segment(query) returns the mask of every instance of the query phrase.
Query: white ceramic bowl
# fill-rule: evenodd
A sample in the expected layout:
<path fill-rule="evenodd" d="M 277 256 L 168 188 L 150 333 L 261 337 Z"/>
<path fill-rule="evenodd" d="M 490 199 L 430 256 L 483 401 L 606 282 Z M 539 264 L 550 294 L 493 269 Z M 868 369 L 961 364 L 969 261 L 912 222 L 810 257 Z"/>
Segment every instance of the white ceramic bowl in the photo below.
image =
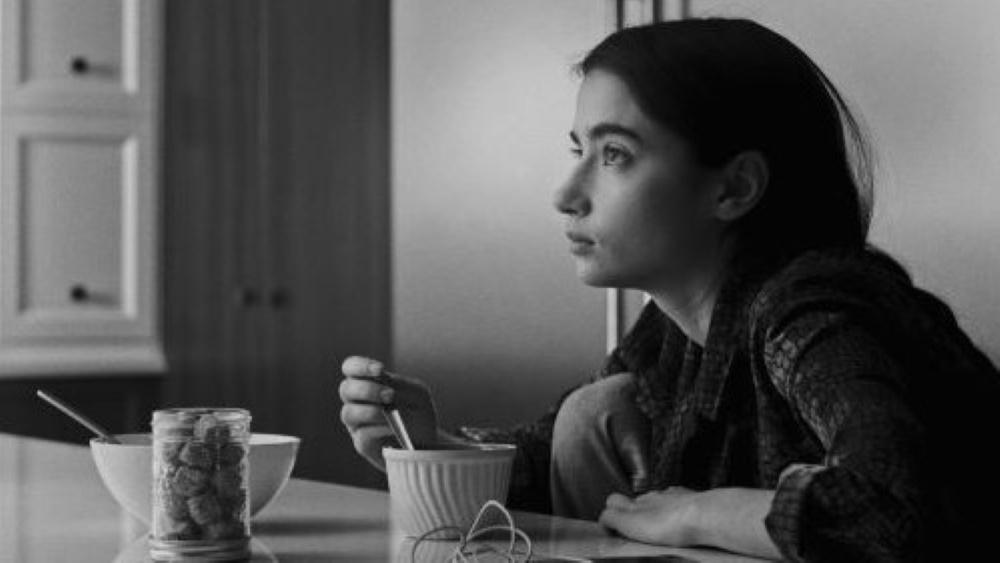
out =
<path fill-rule="evenodd" d="M 449 526 L 458 527 L 463 533 L 467 532 L 477 514 L 485 503 L 490 500 L 506 503 L 516 446 L 507 444 L 481 444 L 474 446 L 444 449 L 411 451 L 387 447 L 383 449 L 390 494 L 390 501 L 393 524 L 406 535 L 415 537 L 440 527 Z"/>
<path fill-rule="evenodd" d="M 134 517 L 149 525 L 151 516 L 152 462 L 151 434 L 119 434 L 115 435 L 123 444 L 110 444 L 95 438 L 90 441 L 91 451 L 98 471 L 105 485 L 117 502 Z M 252 516 L 264 508 L 280 491 L 287 482 L 296 459 L 300 439 L 293 436 L 253 433 L 251 437 L 249 454 L 250 510 Z"/>

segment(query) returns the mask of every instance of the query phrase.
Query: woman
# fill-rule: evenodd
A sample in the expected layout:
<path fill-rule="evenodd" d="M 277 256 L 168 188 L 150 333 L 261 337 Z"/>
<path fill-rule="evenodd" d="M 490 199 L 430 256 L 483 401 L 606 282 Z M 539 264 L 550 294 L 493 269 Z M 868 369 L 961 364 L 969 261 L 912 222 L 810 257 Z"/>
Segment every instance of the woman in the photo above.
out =
<path fill-rule="evenodd" d="M 578 163 L 555 197 L 580 277 L 587 285 L 641 289 L 653 298 L 594 381 L 568 393 L 551 412 L 536 423 L 508 431 L 464 428 L 456 435 L 440 431 L 428 389 L 416 379 L 385 376 L 380 363 L 354 356 L 343 363 L 342 417 L 360 453 L 381 468 L 379 449 L 389 436 L 377 405 L 391 401 L 400 407 L 418 441 L 510 441 L 519 444 L 511 505 L 596 520 L 632 539 L 667 545 L 707 545 L 754 555 L 802 561 L 909 561 L 958 557 L 989 537 L 985 521 L 974 518 L 977 508 L 999 506 L 993 470 L 979 455 L 994 423 L 988 409 L 1000 396 L 997 372 L 957 326 L 946 305 L 914 286 L 900 265 L 866 244 L 870 188 L 867 149 L 857 124 L 831 83 L 807 56 L 783 37 L 749 20 L 680 20 L 627 29 L 609 36 L 585 57 L 571 137 Z"/>

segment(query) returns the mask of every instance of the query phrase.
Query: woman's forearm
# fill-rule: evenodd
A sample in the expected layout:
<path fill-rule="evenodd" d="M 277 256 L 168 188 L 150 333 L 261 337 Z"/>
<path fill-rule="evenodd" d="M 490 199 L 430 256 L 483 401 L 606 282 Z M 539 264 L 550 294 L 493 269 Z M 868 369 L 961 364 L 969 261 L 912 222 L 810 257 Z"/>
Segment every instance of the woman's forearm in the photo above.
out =
<path fill-rule="evenodd" d="M 781 559 L 781 553 L 771 539 L 764 525 L 764 520 L 770 509 L 775 494 L 773 490 L 741 488 L 719 488 L 702 492 L 698 504 L 696 530 L 696 536 L 699 544 L 712 546 L 736 552 L 772 559 Z"/>

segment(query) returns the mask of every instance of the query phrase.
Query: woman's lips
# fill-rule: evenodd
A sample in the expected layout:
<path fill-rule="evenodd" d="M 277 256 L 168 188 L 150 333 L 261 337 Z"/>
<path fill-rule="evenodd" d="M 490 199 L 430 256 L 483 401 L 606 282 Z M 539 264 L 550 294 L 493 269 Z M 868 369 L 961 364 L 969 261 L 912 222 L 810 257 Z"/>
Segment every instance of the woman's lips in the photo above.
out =
<path fill-rule="evenodd" d="M 592 252 L 594 246 L 594 242 L 593 240 L 579 234 L 570 232 L 566 235 L 570 242 L 570 253 L 576 255 L 583 255 Z"/>
<path fill-rule="evenodd" d="M 592 252 L 593 247 L 593 243 L 584 242 L 580 241 L 575 241 L 570 243 L 570 253 L 579 256 L 586 255 Z"/>

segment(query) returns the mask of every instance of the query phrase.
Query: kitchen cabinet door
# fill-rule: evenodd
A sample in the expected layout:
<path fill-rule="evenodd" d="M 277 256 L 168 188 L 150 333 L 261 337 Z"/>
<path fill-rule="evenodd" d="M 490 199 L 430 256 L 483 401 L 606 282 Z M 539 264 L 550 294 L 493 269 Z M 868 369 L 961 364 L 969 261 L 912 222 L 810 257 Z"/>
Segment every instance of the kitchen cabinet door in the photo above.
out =
<path fill-rule="evenodd" d="M 362 353 L 385 358 L 388 350 L 387 145 L 387 2 L 304 0 L 273 2 L 179 0 L 168 4 L 167 35 L 171 38 L 167 68 L 166 271 L 166 327 L 171 370 L 164 389 L 171 405 L 223 404 L 251 409 L 254 431 L 293 434 L 303 439 L 295 474 L 312 478 L 376 486 L 384 479 L 356 455 L 338 417 L 339 364 L 347 354 Z"/>
<path fill-rule="evenodd" d="M 267 261 L 259 239 L 259 147 L 261 131 L 259 116 L 258 9 L 255 2 L 240 0 L 171 0 L 165 9 L 166 55 L 164 74 L 164 192 L 162 214 L 165 241 L 163 261 L 165 346 L 170 366 L 164 387 L 167 406 L 213 405 L 251 407 L 252 377 L 258 366 L 260 344 L 256 317 L 260 307 L 259 271 Z M 267 430 L 255 419 L 254 429 Z"/>
<path fill-rule="evenodd" d="M 153 262 L 154 200 L 149 188 L 155 169 L 147 142 L 148 131 L 137 130 L 129 119 L 94 119 L 25 115 L 4 115 L 2 133 L 2 211 L 0 250 L 0 367 L 4 373 L 92 373 L 156 371 L 164 367 L 157 338 Z"/>
<path fill-rule="evenodd" d="M 0 0 L 0 261 L 0 377 L 156 373 L 164 368 L 158 321 L 158 226 L 156 213 L 159 178 L 159 96 L 161 3 L 157 0 Z"/>
<path fill-rule="evenodd" d="M 138 113 L 149 110 L 155 91 L 155 73 L 159 66 L 156 46 L 159 40 L 160 2 L 153 0 L 3 0 L 2 12 L 3 38 L 2 48 L 4 97 L 10 106 L 23 110 L 52 110 L 78 112 Z"/>
<path fill-rule="evenodd" d="M 286 426 L 309 438 L 300 453 L 303 475 L 374 486 L 382 479 L 355 451 L 339 419 L 339 365 L 348 354 L 363 354 L 389 361 L 388 132 L 388 6 L 384 1 L 268 3 L 269 38 L 268 73 L 274 85 L 267 96 L 268 131 L 265 217 L 270 246 L 270 267 L 267 274 L 272 318 L 267 321 L 267 371 L 257 380 L 277 398 L 268 414 L 276 427 Z"/>

